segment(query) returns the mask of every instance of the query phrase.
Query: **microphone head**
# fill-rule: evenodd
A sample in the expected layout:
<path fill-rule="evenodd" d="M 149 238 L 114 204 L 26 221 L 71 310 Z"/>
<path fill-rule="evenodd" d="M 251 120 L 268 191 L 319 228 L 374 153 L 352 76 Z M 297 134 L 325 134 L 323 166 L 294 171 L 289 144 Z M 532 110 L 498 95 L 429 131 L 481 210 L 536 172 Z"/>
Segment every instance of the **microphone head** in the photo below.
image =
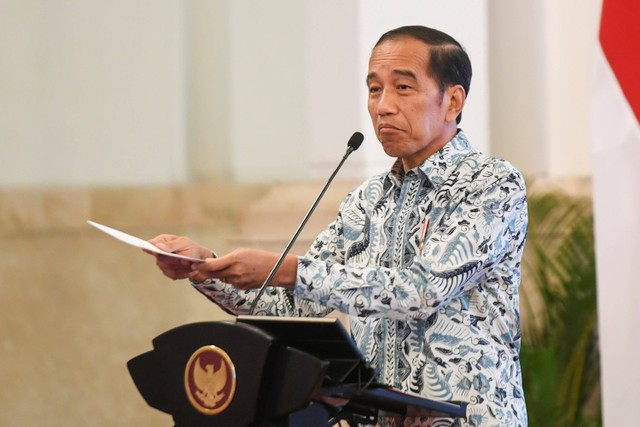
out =
<path fill-rule="evenodd" d="M 348 142 L 347 146 L 353 151 L 357 150 L 363 142 L 364 138 L 363 134 L 359 132 L 355 132 L 351 137 Z"/>

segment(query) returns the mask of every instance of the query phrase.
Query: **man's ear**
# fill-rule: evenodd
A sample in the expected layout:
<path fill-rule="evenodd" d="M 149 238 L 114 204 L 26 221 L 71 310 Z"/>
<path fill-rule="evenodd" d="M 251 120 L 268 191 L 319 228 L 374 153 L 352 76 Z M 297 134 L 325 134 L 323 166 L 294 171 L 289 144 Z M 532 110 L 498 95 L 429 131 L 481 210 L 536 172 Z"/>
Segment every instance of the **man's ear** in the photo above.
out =
<path fill-rule="evenodd" d="M 460 85 L 453 85 L 448 88 L 445 93 L 445 97 L 449 102 L 448 108 L 446 113 L 445 120 L 449 122 L 455 122 L 458 115 L 462 112 L 465 102 L 466 98 L 466 94 L 463 87 Z"/>

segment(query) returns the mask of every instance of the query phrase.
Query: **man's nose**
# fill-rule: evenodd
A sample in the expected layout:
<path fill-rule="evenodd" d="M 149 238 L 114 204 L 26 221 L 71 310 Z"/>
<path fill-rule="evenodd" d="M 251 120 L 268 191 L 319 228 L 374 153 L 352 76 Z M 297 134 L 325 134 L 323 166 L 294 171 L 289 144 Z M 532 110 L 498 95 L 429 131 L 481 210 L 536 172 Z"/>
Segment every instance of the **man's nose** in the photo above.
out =
<path fill-rule="evenodd" d="M 378 100 L 377 107 L 377 115 L 385 115 L 392 114 L 397 112 L 397 105 L 396 100 L 394 95 L 391 91 L 383 90 Z"/>

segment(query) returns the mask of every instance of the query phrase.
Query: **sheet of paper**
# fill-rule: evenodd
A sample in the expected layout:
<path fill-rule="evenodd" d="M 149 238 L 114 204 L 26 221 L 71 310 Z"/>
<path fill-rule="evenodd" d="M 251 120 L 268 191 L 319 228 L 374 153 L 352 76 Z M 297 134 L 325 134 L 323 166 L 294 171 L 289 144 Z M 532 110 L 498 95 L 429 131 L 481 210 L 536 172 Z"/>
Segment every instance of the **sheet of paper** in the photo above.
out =
<path fill-rule="evenodd" d="M 109 235 L 127 244 L 155 253 L 171 257 L 187 260 L 194 262 L 203 262 L 203 260 L 173 253 L 167 252 L 159 249 L 147 241 L 107 226 L 88 220 L 87 223 Z"/>

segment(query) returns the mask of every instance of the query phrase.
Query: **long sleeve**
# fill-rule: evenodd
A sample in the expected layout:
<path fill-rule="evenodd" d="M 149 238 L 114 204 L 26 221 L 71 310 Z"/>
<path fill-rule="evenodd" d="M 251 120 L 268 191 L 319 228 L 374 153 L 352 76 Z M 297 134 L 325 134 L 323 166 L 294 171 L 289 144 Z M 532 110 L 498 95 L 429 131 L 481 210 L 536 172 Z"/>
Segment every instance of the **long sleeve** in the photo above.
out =
<path fill-rule="evenodd" d="M 436 188 L 426 176 L 407 174 L 403 188 L 386 187 L 377 181 L 370 182 L 347 198 L 335 223 L 320 235 L 305 257 L 299 260 L 299 280 L 296 286 L 296 297 L 319 302 L 328 307 L 356 316 L 369 315 L 398 318 L 426 318 L 468 289 L 482 285 L 490 277 L 496 287 L 502 282 L 519 278 L 519 264 L 514 262 L 511 271 L 495 272 L 496 268 L 505 269 L 505 259 L 519 257 L 526 236 L 527 214 L 525 188 L 521 175 L 507 163 L 494 161 L 479 165 L 477 158 L 467 158 L 454 172 L 455 179 L 449 179 Z M 424 247 L 420 252 L 422 226 L 428 220 L 430 225 Z"/>
<path fill-rule="evenodd" d="M 451 142 L 419 167 L 404 173 L 397 162 L 391 172 L 371 178 L 345 199 L 335 222 L 321 234 L 298 264 L 298 279 L 294 291 L 297 300 L 313 301 L 349 314 L 351 331 L 358 347 L 376 372 L 377 381 L 432 399 L 469 401 L 468 424 L 482 426 L 526 426 L 526 414 L 519 363 L 520 325 L 518 289 L 521 277 L 521 258 L 526 238 L 528 217 L 524 179 L 510 163 L 474 151 L 461 131 Z M 438 420 L 439 425 L 454 425 L 453 420 Z M 427 221 L 429 225 L 423 247 L 422 234 Z"/>
<path fill-rule="evenodd" d="M 247 291 L 239 290 L 231 285 L 215 279 L 208 279 L 200 283 L 192 282 L 193 287 L 219 306 L 227 313 L 237 315 L 248 314 L 251 306 L 257 294 L 257 290 L 251 290 Z M 281 288 L 267 288 L 261 298 L 260 305 L 260 313 L 266 315 L 289 316 L 294 316 L 293 303 L 293 297 L 291 293 Z"/>
<path fill-rule="evenodd" d="M 258 315 L 265 315 L 295 317 L 322 317 L 333 310 L 310 301 L 297 300 L 291 291 L 276 287 L 268 287 L 261 297 L 253 314 Z M 255 290 L 244 291 L 239 290 L 231 285 L 217 280 L 207 280 L 200 283 L 191 282 L 193 287 L 219 306 L 227 313 L 237 315 L 249 314 L 250 309 L 259 291 Z"/>

